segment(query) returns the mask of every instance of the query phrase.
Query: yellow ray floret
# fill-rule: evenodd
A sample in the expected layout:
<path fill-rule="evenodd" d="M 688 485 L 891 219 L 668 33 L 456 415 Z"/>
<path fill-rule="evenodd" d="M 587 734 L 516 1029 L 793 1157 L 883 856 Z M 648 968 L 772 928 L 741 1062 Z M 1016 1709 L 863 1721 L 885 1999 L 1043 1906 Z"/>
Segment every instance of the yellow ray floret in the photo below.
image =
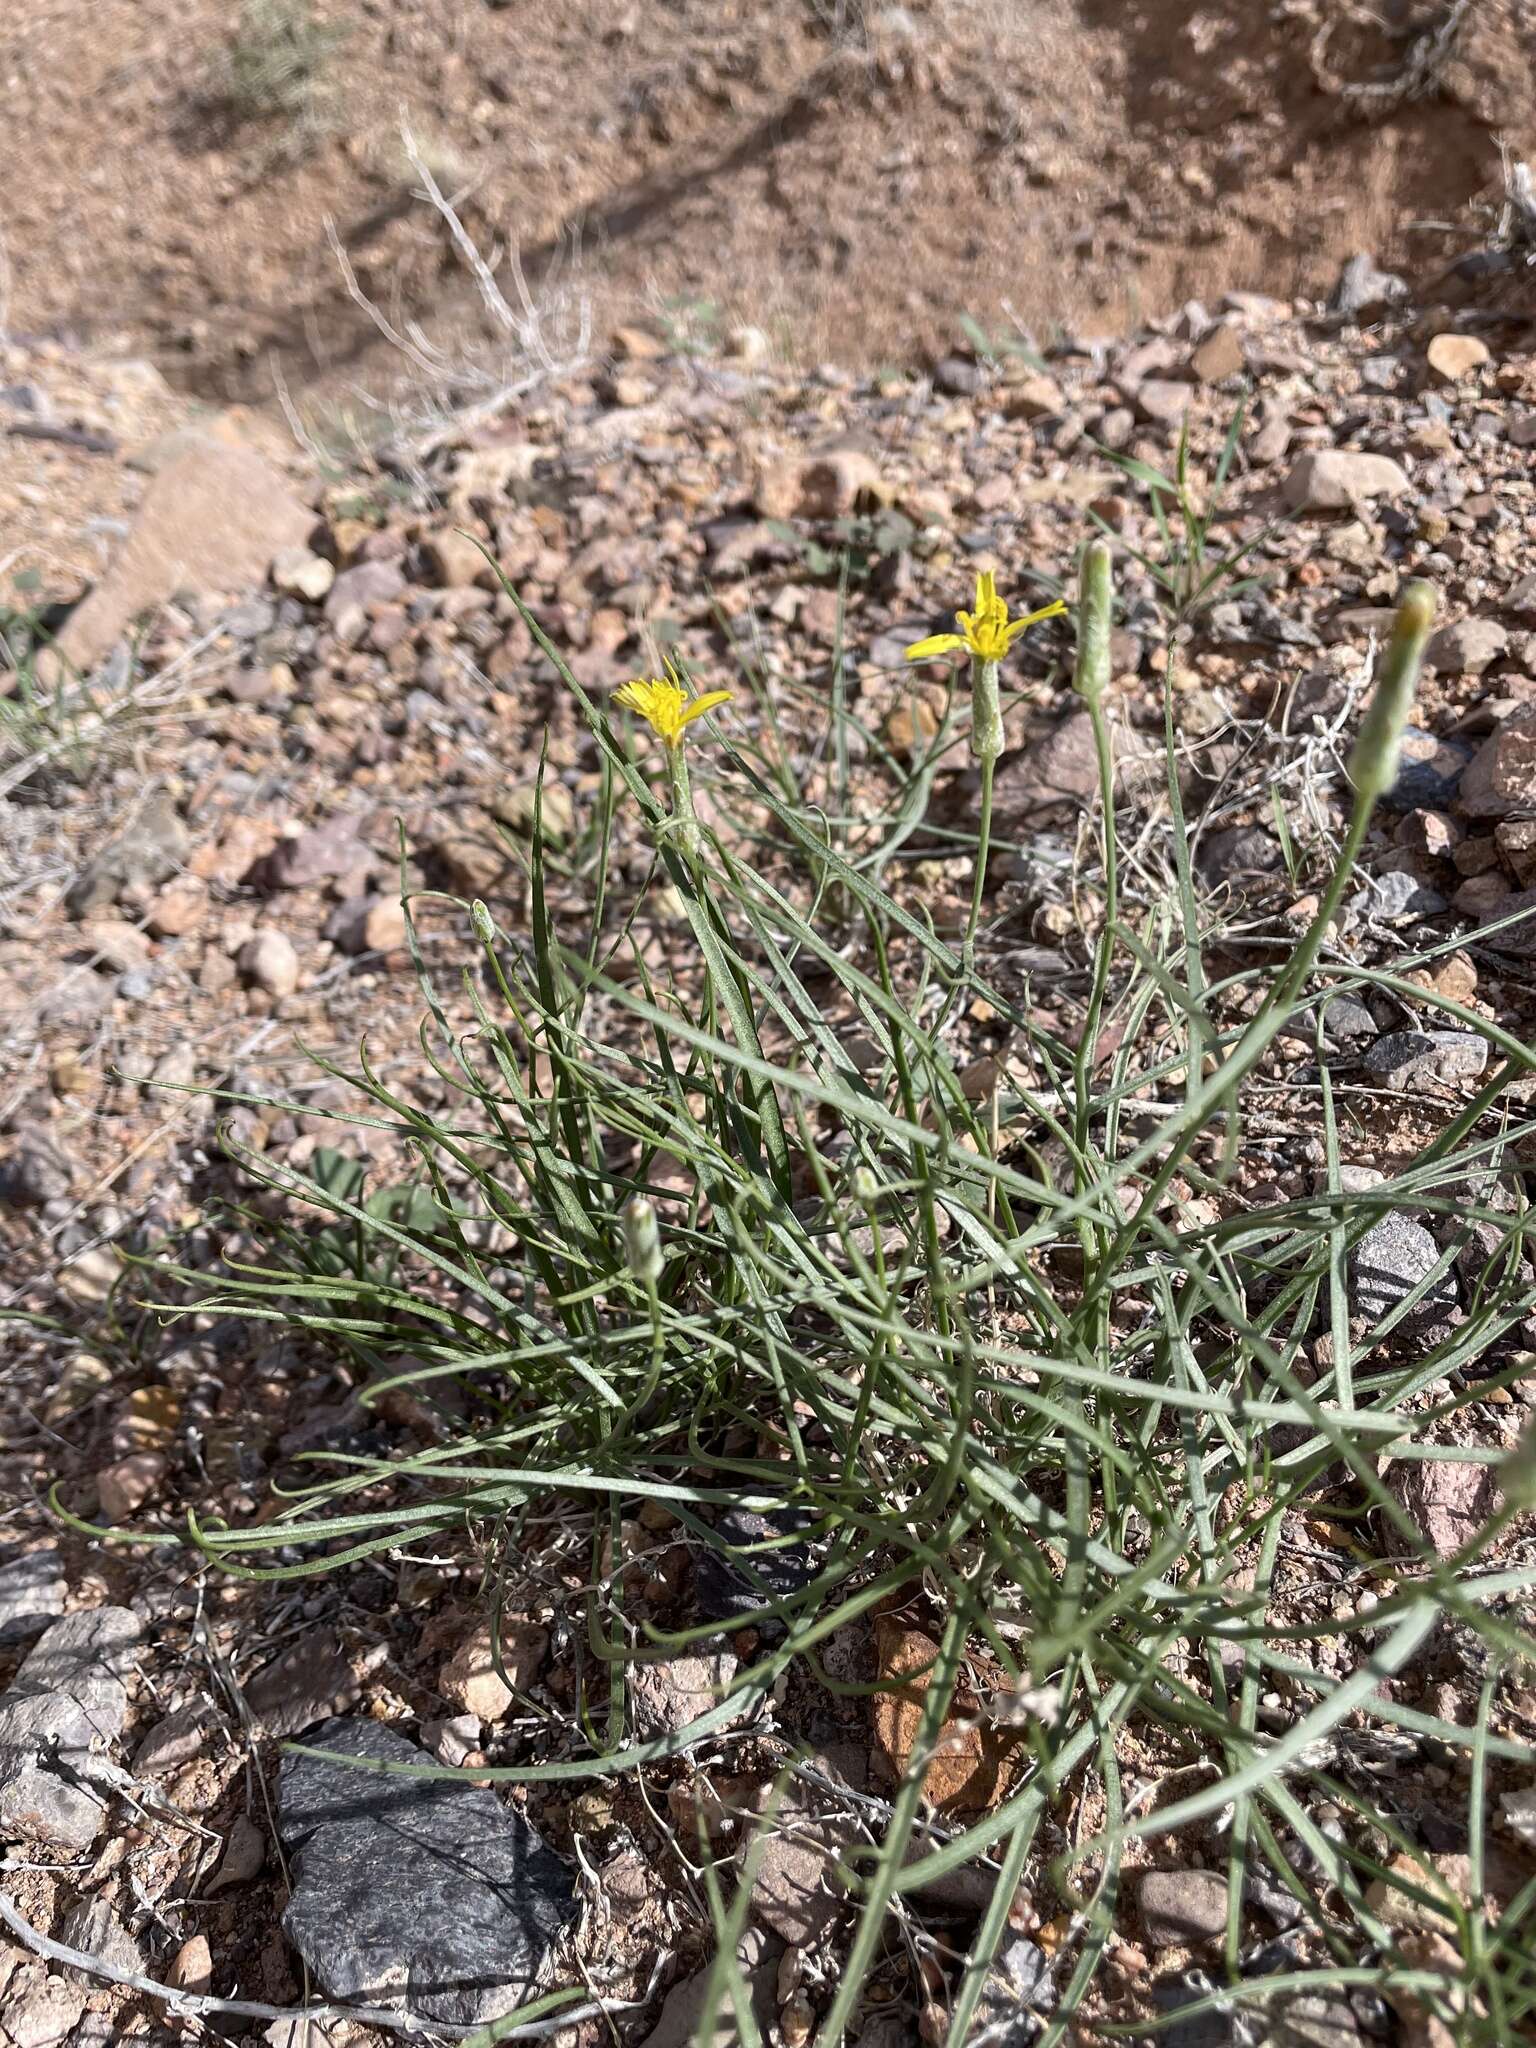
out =
<path fill-rule="evenodd" d="M 665 679 L 637 678 L 621 686 L 614 694 L 614 701 L 639 713 L 662 740 L 670 747 L 680 746 L 686 728 L 691 722 L 731 699 L 732 692 L 725 690 L 707 692 L 690 700 L 684 687 L 672 675 Z"/>
<path fill-rule="evenodd" d="M 984 662 L 1001 662 L 1018 636 L 1035 623 L 1067 610 L 1061 599 L 1011 621 L 1006 602 L 996 594 L 994 573 L 984 570 L 977 575 L 974 613 L 958 612 L 956 618 L 960 632 L 931 636 L 906 648 L 907 661 L 923 661 L 953 652 L 967 652 Z"/>

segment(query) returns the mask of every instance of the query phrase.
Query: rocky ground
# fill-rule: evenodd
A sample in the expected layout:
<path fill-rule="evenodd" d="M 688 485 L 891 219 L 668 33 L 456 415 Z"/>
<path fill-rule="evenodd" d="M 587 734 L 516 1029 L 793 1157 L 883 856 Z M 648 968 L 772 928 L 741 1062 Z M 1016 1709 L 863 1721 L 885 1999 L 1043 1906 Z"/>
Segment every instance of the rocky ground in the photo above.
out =
<path fill-rule="evenodd" d="M 1378 639 L 1405 574 L 1431 577 L 1444 605 L 1402 777 L 1335 938 L 1341 960 L 1398 963 L 1465 1006 L 1466 1028 L 1425 1030 L 1410 995 L 1334 1004 L 1328 1027 L 1356 1175 L 1389 1172 L 1465 1094 L 1489 1057 L 1479 1018 L 1529 1037 L 1536 938 L 1536 356 L 1518 327 L 1408 303 L 1397 280 L 1357 263 L 1328 307 L 1236 294 L 1128 337 L 862 377 L 675 351 L 655 326 L 621 333 L 612 360 L 434 456 L 423 488 L 382 471 L 330 482 L 254 443 L 240 416 L 190 417 L 151 376 L 18 345 L 5 357 L 0 414 L 62 430 L 28 445 L 39 517 L 91 476 L 111 560 L 81 602 L 76 554 L 11 615 L 0 784 L 0 1217 L 7 1329 L 0 1593 L 0 1818 L 13 1909 L 95 1967 L 19 1942 L 0 1949 L 0 2025 L 15 2048 L 128 2040 L 304 2038 L 288 2015 L 322 1995 L 356 2009 L 310 2036 L 361 2048 L 396 2018 L 391 1989 L 443 2028 L 473 2024 L 542 1970 L 611 2004 L 621 2039 L 685 2041 L 710 1946 L 696 1841 L 743 1841 L 775 1768 L 800 1747 L 788 1818 L 759 1869 L 742 1954 L 764 2022 L 802 2041 L 839 1953 L 835 1850 L 867 1821 L 903 1748 L 901 1708 L 798 1683 L 763 1718 L 632 1780 L 523 1788 L 515 1801 L 474 1786 L 474 1766 L 573 1755 L 574 1597 L 590 1567 L 557 1515 L 529 1533 L 494 1669 L 473 1543 L 268 1588 L 205 1570 L 174 1539 L 187 1513 L 250 1517 L 303 1450 L 408 1441 L 431 1423 L 408 1407 L 365 1411 L 337 1358 L 229 1316 L 165 1322 L 141 1307 L 152 1282 L 120 1257 L 171 1243 L 195 1266 L 261 1161 L 311 1172 L 342 1150 L 388 1182 L 388 1138 L 336 1121 L 348 1093 L 312 1059 L 357 1060 L 430 1107 L 401 891 L 411 894 L 425 965 L 463 1022 L 464 897 L 481 897 L 508 931 L 524 924 L 532 776 L 545 746 L 556 903 L 576 905 L 599 766 L 561 683 L 488 566 L 483 542 L 581 680 L 599 695 L 674 652 L 703 684 L 733 687 L 732 734 L 825 793 L 827 706 L 839 674 L 852 708 L 850 814 L 885 815 L 917 789 L 928 806 L 900 882 L 942 925 L 964 915 L 970 864 L 943 829 L 970 801 L 967 757 L 940 736 L 948 682 L 901 660 L 993 564 L 1011 592 L 1054 591 L 1093 517 L 1123 550 L 1113 705 L 1132 800 L 1153 832 L 1159 800 L 1135 764 L 1156 742 L 1170 682 L 1199 876 L 1239 944 L 1274 944 L 1301 924 L 1340 814 L 1337 783 Z M 1059 627 L 1029 639 L 1000 779 L 988 946 L 996 973 L 1028 976 L 1044 1015 L 1083 956 L 1070 879 L 1095 776 L 1085 719 L 1064 706 Z M 1098 2017 L 1132 2021 L 1179 2003 L 1226 1913 L 1214 1842 L 1152 1836 L 1122 1893 Z M 721 1621 L 720 1651 L 651 1667 L 628 1707 L 638 1737 L 684 1725 L 753 1637 L 748 1594 L 647 1510 L 638 1594 L 659 1617 Z M 1114 459 L 1166 469 L 1183 426 L 1201 477 L 1245 404 L 1212 549 L 1251 544 L 1243 574 L 1166 637 L 1143 553 L 1164 558 L 1143 482 Z M 1322 1161 L 1299 1044 L 1281 1061 L 1244 1175 L 1307 1193 Z M 465 1766 L 465 1783 L 341 1796 L 277 1744 L 298 1733 L 323 1746 Z M 1045 1996 L 1068 1914 L 1041 1875 L 990 1994 L 1011 2026 Z M 1486 1509 L 1486 1467 L 1407 1466 L 1402 1500 L 1445 1556 Z M 1437 1256 L 1432 1230 L 1409 1216 L 1382 1225 L 1356 1269 L 1357 1306 L 1403 1297 Z M 1469 1880 L 1453 1763 L 1423 1771 L 1418 1838 L 1452 1888 Z M 1481 1681 L 1449 1635 L 1410 1673 L 1412 1695 L 1466 1724 Z M 923 1989 L 897 1956 L 870 1988 L 865 2048 L 913 2040 Z M 1487 1890 L 1505 1897 L 1530 1876 L 1530 1815 L 1512 1781 L 1492 1824 Z M 1485 1448 L 1513 1445 L 1536 1402 L 1536 1373 L 1457 1418 Z M 1363 1994 L 1319 2017 L 1330 2041 L 1431 2039 Z M 850 1680 L 912 1669 L 914 1632 L 888 1621 L 839 1653 Z M 1344 1591 L 1357 1567 L 1321 1520 L 1294 1531 L 1298 1576 Z M 1260 1974 L 1294 1965 L 1285 1900 L 1255 1901 L 1245 1939 Z M 24 670 L 44 623 L 90 681 L 36 701 Z M 978 1902 L 960 1879 L 919 1911 L 959 1947 Z M 180 2016 L 143 1981 L 219 2000 L 203 2021 Z M 1500 1732 L 1536 1735 L 1536 1695 L 1515 1687 Z M 661 904 L 641 939 L 661 960 L 684 946 Z M 109 1546 L 50 1513 L 62 1508 L 144 1538 Z M 1130 841 L 1131 891 L 1165 886 L 1144 840 Z M 605 2021 L 565 2017 L 561 2040 L 612 2039 Z M 445 1882 L 439 1843 L 476 1845 Z M 140 410 L 126 433 L 112 411 L 126 385 Z M 977 1056 L 1007 1053 L 975 1018 Z"/>

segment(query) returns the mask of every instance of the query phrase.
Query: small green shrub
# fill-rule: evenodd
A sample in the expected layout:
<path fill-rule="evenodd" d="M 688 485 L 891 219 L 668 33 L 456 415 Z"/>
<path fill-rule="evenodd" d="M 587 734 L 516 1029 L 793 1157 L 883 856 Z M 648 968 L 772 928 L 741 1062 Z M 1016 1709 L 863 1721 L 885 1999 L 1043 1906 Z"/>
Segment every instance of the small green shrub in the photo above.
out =
<path fill-rule="evenodd" d="M 223 56 L 213 97 L 237 123 L 286 124 L 290 146 L 309 147 L 331 126 L 335 112 L 335 81 L 331 73 L 332 60 L 347 38 L 345 30 L 319 20 L 310 0 L 244 0 L 236 27 Z"/>

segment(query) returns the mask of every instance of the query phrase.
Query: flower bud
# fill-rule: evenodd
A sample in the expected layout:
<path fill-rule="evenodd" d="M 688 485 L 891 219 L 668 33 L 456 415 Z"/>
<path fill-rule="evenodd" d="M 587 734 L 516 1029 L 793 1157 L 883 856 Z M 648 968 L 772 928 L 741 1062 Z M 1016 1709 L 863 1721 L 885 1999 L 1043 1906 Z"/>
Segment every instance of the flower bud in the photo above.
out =
<path fill-rule="evenodd" d="M 996 760 L 1004 748 L 1004 726 L 1000 698 L 998 661 L 974 656 L 972 662 L 972 722 L 970 742 L 971 753 L 979 761 Z"/>
<path fill-rule="evenodd" d="M 1110 681 L 1113 592 L 1111 550 L 1107 541 L 1095 538 L 1084 550 L 1080 570 L 1076 660 L 1073 689 L 1089 703 L 1101 701 Z"/>
<path fill-rule="evenodd" d="M 487 905 L 478 898 L 472 901 L 470 908 L 470 920 L 476 937 L 485 945 L 493 944 L 497 936 L 497 929 Z"/>
<path fill-rule="evenodd" d="M 878 1201 L 882 1192 L 880 1180 L 867 1165 L 861 1163 L 853 1171 L 850 1181 L 851 1190 L 856 1201 L 866 1209 L 873 1207 Z"/>
<path fill-rule="evenodd" d="M 663 1264 L 657 1215 L 653 1203 L 644 1195 L 636 1195 L 626 1203 L 622 1212 L 621 1223 L 626 1264 L 631 1276 L 647 1285 L 654 1285 L 661 1276 Z"/>
<path fill-rule="evenodd" d="M 1376 687 L 1364 718 L 1349 763 L 1349 777 L 1360 797 L 1370 803 L 1387 793 L 1397 781 L 1402 734 L 1411 712 L 1421 661 L 1434 618 L 1436 595 L 1431 584 L 1418 579 L 1409 582 L 1401 595 L 1390 640 L 1378 664 Z"/>

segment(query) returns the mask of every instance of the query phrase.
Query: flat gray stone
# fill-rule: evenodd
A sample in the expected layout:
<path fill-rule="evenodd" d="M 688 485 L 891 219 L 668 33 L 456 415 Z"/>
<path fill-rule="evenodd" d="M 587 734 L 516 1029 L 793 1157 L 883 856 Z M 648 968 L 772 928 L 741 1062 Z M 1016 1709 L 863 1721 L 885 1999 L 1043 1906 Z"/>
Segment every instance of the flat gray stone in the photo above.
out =
<path fill-rule="evenodd" d="M 104 1607 L 64 1616 L 46 1628 L 17 1673 L 0 1706 L 0 1829 L 77 1850 L 88 1849 L 105 1823 L 104 1796 L 91 1784 L 93 1756 L 117 1738 L 126 1717 L 127 1695 L 123 1679 L 142 1631 L 138 1618 L 127 1608 Z"/>
<path fill-rule="evenodd" d="M 339 2000 L 398 2004 L 422 2020 L 473 2026 L 501 2017 L 527 1996 L 573 1910 L 574 1887 L 568 1870 L 520 1815 L 504 1806 L 489 1789 L 359 1769 L 291 1753 L 282 1759 L 279 1832 L 295 1863 L 293 1892 L 283 1920 L 285 1932 L 331 1996 Z M 336 1718 L 310 1731 L 309 1744 L 378 1763 L 423 1767 L 433 1762 L 422 1749 L 371 1721 Z"/>
<path fill-rule="evenodd" d="M 319 1721 L 345 1712 L 358 1702 L 361 1688 L 333 1630 L 323 1629 L 307 1632 L 261 1670 L 246 1688 L 247 1705 L 274 1738 L 291 1738 Z"/>
<path fill-rule="evenodd" d="M 815 1520 L 806 1510 L 780 1509 L 766 1514 L 743 1508 L 729 1508 L 719 1517 L 713 1533 L 722 1547 L 702 1551 L 696 1564 L 696 1593 L 702 1618 L 743 1626 L 750 1622 L 769 1629 L 781 1627 L 776 1618 L 766 1612 L 770 1600 L 792 1598 L 814 1577 L 819 1566 L 813 1548 L 805 1542 L 774 1542 L 775 1538 L 797 1536 Z"/>
<path fill-rule="evenodd" d="M 158 794 L 145 803 L 133 816 L 123 833 L 85 866 L 66 892 L 66 908 L 73 917 L 81 918 L 115 904 L 127 890 L 152 886 L 175 872 L 185 860 L 190 849 L 190 835 L 169 794 Z"/>
<path fill-rule="evenodd" d="M 1421 876 L 1397 869 L 1368 879 L 1360 903 L 1367 916 L 1381 922 L 1394 922 L 1410 916 L 1425 917 L 1438 915 L 1447 909 L 1447 899 Z"/>
<path fill-rule="evenodd" d="M 1271 2001 L 1256 2009 L 1262 2014 L 1263 2033 L 1258 2037 L 1258 2048 L 1360 2048 L 1368 2039 L 1346 1997 L 1330 1994 L 1295 1994 L 1285 1999 Z"/>
<path fill-rule="evenodd" d="M 95 1726 L 79 1704 L 66 1696 L 45 1694 L 17 1698 L 10 1694 L 0 1705 L 0 1837 L 39 1840 L 76 1853 L 90 1848 L 107 1822 L 105 1796 L 88 1783 Z"/>
<path fill-rule="evenodd" d="M 66 1615 L 49 1626 L 25 1659 L 5 1697 L 6 1706 L 30 1697 L 62 1695 L 76 1703 L 90 1721 L 99 1740 L 109 1742 L 120 1733 L 128 1710 L 124 1680 L 142 1636 L 142 1624 L 130 1609 L 108 1605 Z"/>
<path fill-rule="evenodd" d="M 1363 1236 L 1349 1256 L 1350 1304 L 1354 1313 L 1376 1323 L 1392 1311 L 1423 1281 L 1439 1260 L 1440 1249 L 1430 1231 L 1409 1217 L 1389 1214 Z M 1458 1301 L 1454 1276 L 1447 1270 L 1424 1297 L 1408 1320 L 1415 1328 L 1442 1320 Z"/>
<path fill-rule="evenodd" d="M 81 1898 L 68 1908 L 57 1926 L 56 1939 L 114 1967 L 135 1973 L 144 1973 L 148 1961 L 141 1947 L 105 1899 Z M 83 1972 L 73 1972 L 78 1979 L 94 1985 L 96 1981 Z"/>
<path fill-rule="evenodd" d="M 1400 465 L 1391 457 L 1357 450 L 1323 450 L 1306 453 L 1295 463 L 1282 486 L 1287 504 L 1294 510 L 1323 511 L 1350 510 L 1362 502 L 1380 497 L 1398 499 L 1410 491 L 1409 479 Z"/>
<path fill-rule="evenodd" d="M 1364 1054 L 1363 1065 L 1373 1079 L 1392 1089 L 1433 1082 L 1444 1083 L 1477 1078 L 1487 1069 L 1490 1043 L 1477 1033 L 1447 1030 L 1390 1032 L 1375 1041 Z"/>
<path fill-rule="evenodd" d="M 37 1632 L 62 1613 L 69 1588 L 55 1547 L 49 1545 L 14 1558 L 0 1566 L 0 1642 L 14 1641 Z"/>
<path fill-rule="evenodd" d="M 147 1732 L 134 1754 L 133 1769 L 136 1776 L 159 1776 L 180 1768 L 202 1754 L 221 1725 L 217 1712 L 206 1703 L 198 1701 L 174 1710 Z"/>
<path fill-rule="evenodd" d="M 1036 2039 L 1039 2031 L 1038 2016 L 1051 1989 L 1051 1966 L 1045 1954 L 1035 1943 L 1020 1935 L 1004 1940 L 983 1985 L 967 2042 L 982 2048 L 1021 2048 Z"/>
<path fill-rule="evenodd" d="M 778 2014 L 774 1980 L 785 1945 L 757 1928 L 746 1928 L 736 1950 L 736 1963 L 749 1988 L 754 2015 L 762 2038 L 767 2041 Z M 641 2044 L 641 2048 L 691 2048 L 700 2036 L 710 1972 L 705 1970 L 674 1985 L 667 1994 L 654 2027 Z M 721 2043 L 738 2038 L 729 2024 L 729 2005 L 723 2008 L 712 2037 Z"/>
<path fill-rule="evenodd" d="M 757 1854 L 752 1900 L 753 1915 L 792 1945 L 807 1946 L 822 1937 L 840 1912 L 845 1889 L 838 1858 L 848 1839 L 848 1826 L 835 1817 L 819 1818 L 791 1795 L 784 1800 L 771 1820 L 759 1824 L 766 1832 L 760 1845 L 744 1845 L 743 1855 Z"/>

